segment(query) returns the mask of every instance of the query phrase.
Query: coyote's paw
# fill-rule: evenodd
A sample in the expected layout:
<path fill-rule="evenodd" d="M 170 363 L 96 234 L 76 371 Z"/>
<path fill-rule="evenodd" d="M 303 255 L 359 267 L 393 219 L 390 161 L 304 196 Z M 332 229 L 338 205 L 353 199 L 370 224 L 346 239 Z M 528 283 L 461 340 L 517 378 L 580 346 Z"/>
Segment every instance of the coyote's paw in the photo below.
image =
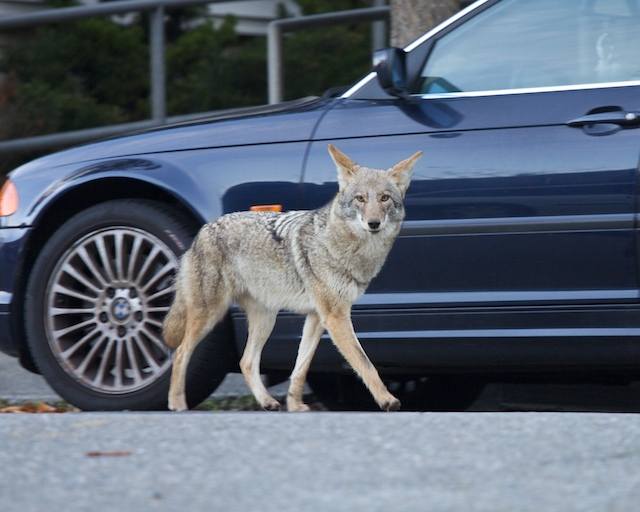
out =
<path fill-rule="evenodd" d="M 178 397 L 170 396 L 168 400 L 168 410 L 179 412 L 189 410 L 184 396 Z"/>
<path fill-rule="evenodd" d="M 380 408 L 385 411 L 388 412 L 395 411 L 399 410 L 401 406 L 401 401 L 394 397 L 391 397 L 380 404 Z"/>
<path fill-rule="evenodd" d="M 261 403 L 262 408 L 267 411 L 280 411 L 281 409 L 281 404 L 276 400 L 272 398 L 269 400 L 264 401 L 266 402 Z"/>
<path fill-rule="evenodd" d="M 307 412 L 311 410 L 309 406 L 306 404 L 300 401 L 287 400 L 287 410 L 290 412 Z"/>

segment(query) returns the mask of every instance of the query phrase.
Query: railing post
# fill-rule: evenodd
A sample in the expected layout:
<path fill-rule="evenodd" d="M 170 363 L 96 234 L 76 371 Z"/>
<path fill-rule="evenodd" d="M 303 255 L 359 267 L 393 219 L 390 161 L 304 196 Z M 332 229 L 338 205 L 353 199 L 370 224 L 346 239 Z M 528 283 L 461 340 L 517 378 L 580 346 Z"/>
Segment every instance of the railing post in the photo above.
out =
<path fill-rule="evenodd" d="M 160 6 L 150 12 L 150 39 L 149 43 L 150 53 L 151 111 L 152 119 L 162 125 L 166 119 L 166 84 L 165 61 L 165 43 L 164 20 L 164 7 Z"/>
<path fill-rule="evenodd" d="M 387 46 L 387 23 L 384 21 L 374 21 L 371 25 L 372 47 L 372 53 Z M 384 7 L 386 3 L 386 0 L 373 0 L 373 7 Z"/>
<path fill-rule="evenodd" d="M 278 103 L 283 100 L 283 55 L 282 46 L 283 44 L 281 28 L 277 21 L 270 23 L 268 27 L 267 42 L 268 52 L 267 56 L 268 64 L 268 100 L 270 104 Z"/>

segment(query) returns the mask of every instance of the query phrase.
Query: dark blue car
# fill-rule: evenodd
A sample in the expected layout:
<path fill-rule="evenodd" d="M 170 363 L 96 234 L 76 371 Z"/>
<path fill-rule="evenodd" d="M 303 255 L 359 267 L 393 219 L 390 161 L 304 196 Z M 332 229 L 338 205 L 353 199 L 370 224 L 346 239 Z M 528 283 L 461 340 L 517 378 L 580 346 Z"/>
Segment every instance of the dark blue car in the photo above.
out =
<path fill-rule="evenodd" d="M 383 168 L 418 150 L 424 151 L 407 196 L 407 220 L 384 268 L 352 311 L 354 323 L 366 351 L 385 378 L 401 387 L 431 375 L 434 388 L 450 394 L 469 377 L 437 381 L 437 376 L 520 372 L 611 371 L 632 377 L 640 362 L 640 293 L 638 275 L 638 163 L 640 156 L 640 0 L 482 0 L 401 50 L 378 52 L 375 71 L 338 98 L 313 98 L 233 113 L 87 145 L 47 156 L 15 169 L 4 184 L 0 204 L 0 348 L 43 376 L 64 398 L 85 409 L 137 409 L 165 407 L 171 357 L 161 340 L 161 323 L 171 301 L 172 279 L 180 256 L 201 224 L 225 213 L 263 205 L 281 205 L 286 210 L 315 208 L 327 202 L 336 191 L 335 172 L 325 150 L 330 141 L 362 164 Z M 192 405 L 206 397 L 229 371 L 234 371 L 247 334 L 244 316 L 234 310 L 199 348 L 190 368 L 187 390 Z M 302 324 L 300 316 L 282 313 L 263 359 L 263 371 L 274 381 L 292 369 Z M 327 338 L 314 358 L 311 386 L 327 403 L 358 394 L 335 385 L 346 368 Z"/>

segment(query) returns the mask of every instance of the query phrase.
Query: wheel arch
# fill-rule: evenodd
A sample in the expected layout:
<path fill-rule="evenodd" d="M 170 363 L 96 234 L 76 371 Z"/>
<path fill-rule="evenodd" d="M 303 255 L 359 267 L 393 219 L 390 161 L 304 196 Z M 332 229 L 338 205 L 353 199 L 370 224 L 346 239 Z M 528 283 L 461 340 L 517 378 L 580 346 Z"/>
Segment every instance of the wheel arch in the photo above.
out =
<path fill-rule="evenodd" d="M 28 277 L 39 252 L 54 231 L 72 216 L 92 206 L 112 200 L 125 199 L 142 199 L 168 205 L 192 226 L 194 235 L 200 226 L 206 222 L 203 215 L 193 209 L 184 199 L 169 189 L 136 177 L 124 176 L 95 176 L 88 180 L 66 188 L 51 198 L 42 206 L 33 222 L 33 228 L 26 245 L 20 268 L 18 269 L 11 317 L 13 321 L 13 331 L 19 341 L 19 359 L 22 366 L 33 372 L 38 373 L 25 340 L 24 315 L 23 307 Z"/>

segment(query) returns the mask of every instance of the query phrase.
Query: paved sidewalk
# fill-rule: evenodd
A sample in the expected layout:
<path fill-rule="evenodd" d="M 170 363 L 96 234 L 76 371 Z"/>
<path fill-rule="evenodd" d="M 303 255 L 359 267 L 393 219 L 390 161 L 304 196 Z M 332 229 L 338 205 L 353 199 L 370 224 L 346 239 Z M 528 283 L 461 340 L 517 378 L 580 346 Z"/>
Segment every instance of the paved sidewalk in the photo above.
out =
<path fill-rule="evenodd" d="M 2 512 L 81 511 L 261 511 L 349 511 L 490 512 L 591 511 L 628 512 L 637 510 L 640 497 L 640 416 L 628 414 L 513 413 L 297 413 L 79 413 L 36 415 L 5 415 L 0 418 L 0 491 Z"/>

